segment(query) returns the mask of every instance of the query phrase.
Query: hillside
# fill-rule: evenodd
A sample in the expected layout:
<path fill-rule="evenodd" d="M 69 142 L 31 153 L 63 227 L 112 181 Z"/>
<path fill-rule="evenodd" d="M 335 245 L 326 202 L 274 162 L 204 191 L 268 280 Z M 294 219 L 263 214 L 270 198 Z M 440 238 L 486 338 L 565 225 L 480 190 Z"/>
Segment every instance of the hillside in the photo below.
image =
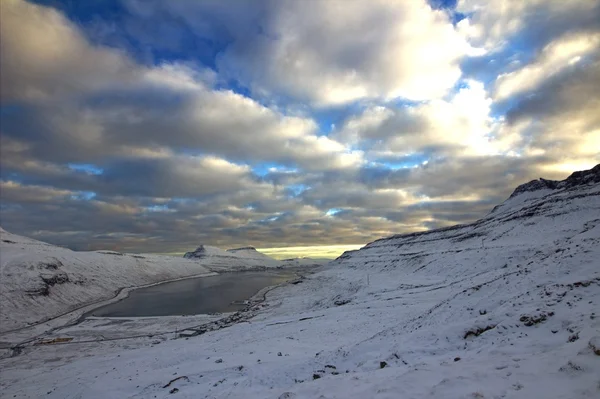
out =
<path fill-rule="evenodd" d="M 290 398 L 594 398 L 600 393 L 600 165 L 591 170 L 577 173 L 564 181 L 547 184 L 541 180 L 520 186 L 511 197 L 478 222 L 431 231 L 389 237 L 372 242 L 360 250 L 343 254 L 325 270 L 298 283 L 271 291 L 262 307 L 246 322 L 186 339 L 167 340 L 156 346 L 140 342 L 137 350 L 125 351 L 113 345 L 65 345 L 63 354 L 70 360 L 55 360 L 51 365 L 39 361 L 56 357 L 52 350 L 33 349 L 13 360 L 2 361 L 5 394 L 34 397 L 49 392 L 48 398 L 83 396 L 90 398 L 117 397 L 176 397 Z"/>
<path fill-rule="evenodd" d="M 51 318 L 89 303 L 111 298 L 122 288 L 149 284 L 167 280 L 191 276 L 211 274 L 210 270 L 199 263 L 176 257 L 152 255 L 137 255 L 108 251 L 78 252 L 20 236 L 1 230 L 0 257 L 0 332 L 23 327 L 27 325 Z"/>
<path fill-rule="evenodd" d="M 202 245 L 193 252 L 186 253 L 184 258 L 146 254 L 128 254 L 112 251 L 74 251 L 10 233 L 0 228 L 0 274 L 0 333 L 43 321 L 89 304 L 114 297 L 122 288 L 135 287 L 180 278 L 243 270 L 255 270 L 273 267 L 316 266 L 324 262 L 306 260 L 290 262 L 278 261 L 263 254 L 250 247 L 228 250 Z"/>

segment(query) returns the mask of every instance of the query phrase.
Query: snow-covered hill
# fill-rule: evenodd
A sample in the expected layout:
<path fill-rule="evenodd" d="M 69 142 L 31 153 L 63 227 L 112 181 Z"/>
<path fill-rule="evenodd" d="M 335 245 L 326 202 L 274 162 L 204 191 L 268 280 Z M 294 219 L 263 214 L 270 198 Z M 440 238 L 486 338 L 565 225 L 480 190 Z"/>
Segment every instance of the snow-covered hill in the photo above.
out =
<path fill-rule="evenodd" d="M 249 247 L 236 248 L 232 249 L 228 249 L 227 252 L 238 256 L 242 256 L 247 258 L 265 262 L 269 266 L 273 265 L 278 266 L 282 266 L 281 262 L 274 259 L 256 250 L 254 247 L 248 246 Z"/>
<path fill-rule="evenodd" d="M 0 332 L 11 330 L 54 317 L 89 303 L 113 297 L 118 290 L 127 287 L 144 285 L 177 278 L 211 274 L 210 270 L 197 262 L 170 256 L 124 254 L 112 251 L 78 252 L 16 235 L 0 229 Z"/>
<path fill-rule="evenodd" d="M 290 398 L 597 398 L 600 392 L 600 165 L 592 170 L 575 174 L 562 183 L 529 183 L 518 188 L 513 196 L 476 223 L 426 232 L 395 236 L 375 241 L 360 250 L 346 253 L 325 270 L 298 283 L 270 291 L 264 307 L 249 321 L 187 339 L 173 340 L 128 351 L 112 344 L 66 345 L 60 351 L 68 360 L 57 360 L 52 348 L 33 348 L 16 358 L 2 361 L 4 393 L 31 397 L 43 394 L 48 398 L 74 397 Z"/>
<path fill-rule="evenodd" d="M 247 270 L 304 266 L 318 266 L 328 262 L 328 260 L 314 260 L 307 258 L 303 258 L 292 259 L 285 261 L 280 261 L 270 257 L 258 251 L 253 247 L 245 247 L 225 250 L 215 247 L 205 245 L 201 245 L 195 251 L 185 253 L 184 258 L 198 260 L 211 269 L 218 272 Z"/>

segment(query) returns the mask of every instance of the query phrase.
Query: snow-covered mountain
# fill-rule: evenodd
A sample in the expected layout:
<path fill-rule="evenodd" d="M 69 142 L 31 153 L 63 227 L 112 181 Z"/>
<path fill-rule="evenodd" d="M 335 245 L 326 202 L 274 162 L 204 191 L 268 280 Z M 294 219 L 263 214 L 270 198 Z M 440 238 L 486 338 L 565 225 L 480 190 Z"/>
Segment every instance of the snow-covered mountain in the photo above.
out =
<path fill-rule="evenodd" d="M 208 268 L 198 263 L 178 257 L 151 255 L 138 255 L 107 251 L 78 252 L 13 234 L 0 228 L 0 332 L 14 329 L 54 317 L 87 304 L 112 297 L 122 288 L 149 284 L 177 278 L 211 274 Z"/>
<path fill-rule="evenodd" d="M 282 263 L 258 251 L 253 246 L 244 247 L 231 249 L 228 249 L 227 252 L 238 256 L 242 256 L 246 258 L 254 259 L 265 262 L 270 265 L 280 265 Z"/>
<path fill-rule="evenodd" d="M 297 283 L 271 291 L 261 309 L 249 321 L 187 339 L 167 340 L 160 344 L 127 351 L 109 342 L 101 346 L 66 345 L 61 355 L 68 360 L 56 360 L 55 351 L 34 349 L 2 364 L 5 394 L 31 396 L 49 393 L 49 397 L 170 397 L 170 392 L 182 397 L 277 398 L 596 398 L 600 390 L 600 165 L 589 171 L 577 172 L 563 182 L 534 181 L 519 187 L 513 195 L 482 219 L 471 224 L 380 239 L 357 251 L 345 253 L 326 269 Z"/>
<path fill-rule="evenodd" d="M 307 266 L 318 266 L 328 262 L 328 260 L 315 260 L 307 258 L 302 259 L 300 258 L 283 261 L 277 260 L 256 250 L 255 248 L 250 246 L 246 247 L 223 250 L 216 247 L 204 245 L 200 245 L 195 251 L 184 253 L 184 258 L 189 259 L 195 259 L 200 261 L 212 270 L 216 272 L 250 270 L 256 269 Z"/>

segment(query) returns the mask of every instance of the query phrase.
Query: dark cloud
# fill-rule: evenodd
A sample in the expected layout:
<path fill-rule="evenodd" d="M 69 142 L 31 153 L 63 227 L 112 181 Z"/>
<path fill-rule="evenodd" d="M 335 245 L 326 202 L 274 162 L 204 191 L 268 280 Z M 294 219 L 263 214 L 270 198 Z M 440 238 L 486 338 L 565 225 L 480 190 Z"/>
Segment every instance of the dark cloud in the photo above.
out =
<path fill-rule="evenodd" d="M 600 114 L 594 111 L 600 108 L 600 99 L 598 95 L 600 91 L 600 50 L 594 61 L 578 64 L 566 69 L 561 73 L 555 75 L 545 81 L 531 92 L 527 92 L 516 99 L 516 105 L 507 112 L 507 121 L 512 124 L 527 118 L 549 118 L 558 119 L 562 118 L 569 121 L 573 121 L 573 114 L 577 113 L 580 118 L 585 118 L 584 129 L 592 130 L 600 126 Z"/>
<path fill-rule="evenodd" d="M 557 38 L 569 33 L 578 32 L 592 32 L 600 30 L 600 4 L 594 0 L 557 1 L 535 0 L 528 0 L 508 5 L 503 0 L 495 0 L 487 1 L 484 8 L 478 0 L 462 0 L 457 2 L 457 11 L 467 14 L 469 18 L 462 21 L 460 26 L 469 36 L 474 45 L 484 46 L 492 50 L 498 50 L 508 47 L 512 47 L 514 51 L 529 55 L 535 53 Z"/>

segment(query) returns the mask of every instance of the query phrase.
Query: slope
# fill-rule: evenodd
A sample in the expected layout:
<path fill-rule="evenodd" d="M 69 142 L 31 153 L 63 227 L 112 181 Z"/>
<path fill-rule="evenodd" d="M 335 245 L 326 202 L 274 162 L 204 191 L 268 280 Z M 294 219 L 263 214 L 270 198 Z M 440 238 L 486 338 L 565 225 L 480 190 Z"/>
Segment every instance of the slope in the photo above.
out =
<path fill-rule="evenodd" d="M 270 292 L 263 308 L 250 321 L 184 340 L 170 340 L 154 347 L 140 343 L 142 347 L 128 352 L 111 346 L 66 345 L 63 351 L 79 351 L 67 361 L 39 362 L 56 356 L 52 349 L 33 349 L 17 358 L 3 361 L 3 386 L 7 395 L 62 397 L 82 395 L 91 398 L 114 397 L 169 397 L 171 391 L 179 397 L 282 398 L 593 398 L 600 392 L 600 311 L 600 166 L 558 184 L 524 184 L 504 203 L 476 223 L 421 233 L 395 236 L 375 241 L 360 250 L 344 254 L 327 269 L 302 281 Z"/>
<path fill-rule="evenodd" d="M 107 299 L 115 295 L 121 288 L 144 285 L 177 278 L 211 274 L 210 270 L 198 263 L 181 258 L 164 256 L 124 254 L 112 251 L 78 252 L 23 237 L 1 230 L 0 255 L 0 333 L 54 317 L 89 303 Z"/>

